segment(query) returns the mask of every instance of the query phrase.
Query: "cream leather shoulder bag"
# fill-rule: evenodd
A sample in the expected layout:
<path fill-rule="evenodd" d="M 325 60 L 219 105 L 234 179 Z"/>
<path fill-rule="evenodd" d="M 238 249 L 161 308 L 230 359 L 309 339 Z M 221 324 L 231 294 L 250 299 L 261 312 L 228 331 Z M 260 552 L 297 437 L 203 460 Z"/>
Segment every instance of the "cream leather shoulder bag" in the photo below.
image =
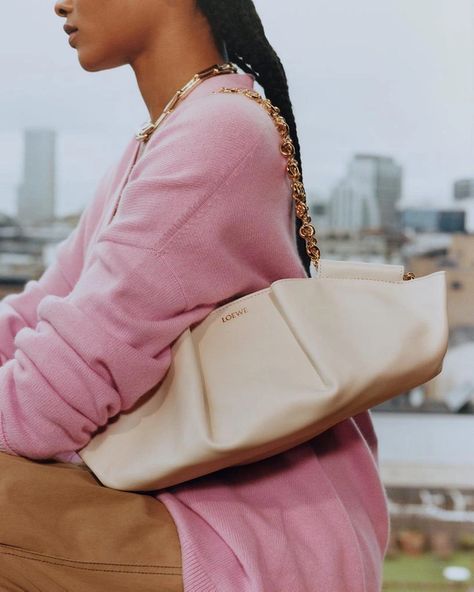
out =
<path fill-rule="evenodd" d="M 448 340 L 445 271 L 415 278 L 397 265 L 346 262 L 321 259 L 306 205 L 305 194 L 287 125 L 279 110 L 253 90 L 223 87 L 219 92 L 239 92 L 260 103 L 273 118 L 282 137 L 281 151 L 287 157 L 296 214 L 304 222 L 299 232 L 306 242 L 308 254 L 317 270 L 315 277 L 279 279 L 266 288 L 239 298 L 214 310 L 198 325 L 183 332 L 172 345 L 172 363 L 162 381 L 139 399 L 133 408 L 112 418 L 78 454 L 105 486 L 126 491 L 144 491 L 165 488 L 230 466 L 250 463 L 282 452 L 314 437 L 337 423 L 429 380 L 441 371 Z"/>

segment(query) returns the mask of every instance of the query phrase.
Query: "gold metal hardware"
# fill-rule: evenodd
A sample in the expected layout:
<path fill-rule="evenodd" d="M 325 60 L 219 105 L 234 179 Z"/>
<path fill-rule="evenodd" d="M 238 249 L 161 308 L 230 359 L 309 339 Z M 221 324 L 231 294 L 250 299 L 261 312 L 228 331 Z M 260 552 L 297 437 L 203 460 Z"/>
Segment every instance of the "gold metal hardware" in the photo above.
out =
<path fill-rule="evenodd" d="M 231 62 L 227 62 L 223 64 L 216 64 L 197 73 L 182 87 L 176 92 L 164 108 L 162 113 L 154 123 L 150 121 L 144 124 L 138 131 L 136 135 L 136 140 L 147 143 L 153 133 L 169 113 L 173 111 L 179 101 L 189 94 L 201 81 L 216 75 L 236 73 L 238 68 Z"/>
<path fill-rule="evenodd" d="M 289 134 L 289 127 L 283 116 L 280 113 L 280 109 L 272 104 L 269 99 L 264 98 L 256 91 L 252 89 L 223 87 L 216 92 L 227 93 L 235 93 L 242 94 L 260 103 L 271 116 L 282 139 L 280 146 L 280 151 L 287 159 L 287 172 L 292 184 L 292 197 L 295 201 L 295 213 L 302 222 L 299 233 L 306 243 L 306 251 L 316 269 L 318 269 L 318 265 L 320 258 L 320 251 L 317 245 L 316 232 L 311 222 L 311 219 L 306 201 L 306 193 L 302 182 L 298 163 L 294 157 L 295 151 L 294 145 Z"/>
<path fill-rule="evenodd" d="M 292 184 L 292 197 L 295 201 L 295 213 L 302 222 L 299 233 L 306 243 L 306 251 L 317 271 L 321 255 L 317 242 L 315 227 L 311 224 L 311 218 L 308 213 L 309 211 L 306 201 L 306 194 L 305 189 L 301 180 L 301 174 L 296 159 L 294 158 L 295 148 L 291 138 L 288 124 L 280 113 L 280 109 L 272 104 L 269 99 L 264 98 L 256 91 L 252 89 L 238 88 L 222 87 L 217 91 L 213 92 L 242 94 L 254 100 L 263 106 L 267 112 L 271 115 L 282 140 L 280 147 L 280 151 L 288 160 L 287 167 L 287 171 Z M 414 280 L 415 276 L 412 272 L 404 273 L 403 280 Z"/>
<path fill-rule="evenodd" d="M 176 91 L 176 92 L 167 104 L 158 118 L 154 123 L 149 121 L 142 126 L 135 135 L 136 139 L 146 144 L 152 135 L 162 122 L 175 108 L 178 102 L 186 96 L 203 80 L 216 75 L 236 73 L 238 68 L 231 62 L 226 62 L 222 64 L 216 64 L 197 73 L 182 87 Z M 111 217 L 109 223 L 111 222 L 115 215 L 119 206 L 120 196 L 116 203 Z M 130 168 L 129 174 L 135 165 L 140 152 L 138 152 L 135 159 Z"/>

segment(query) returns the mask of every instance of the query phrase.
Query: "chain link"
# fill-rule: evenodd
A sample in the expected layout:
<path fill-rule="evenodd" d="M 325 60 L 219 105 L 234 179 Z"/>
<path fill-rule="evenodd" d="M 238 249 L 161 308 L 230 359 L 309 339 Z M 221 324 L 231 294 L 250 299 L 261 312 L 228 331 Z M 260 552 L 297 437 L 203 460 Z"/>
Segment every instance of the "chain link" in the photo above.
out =
<path fill-rule="evenodd" d="M 287 159 L 287 172 L 291 182 L 292 188 L 292 197 L 295 201 L 295 211 L 296 215 L 302 222 L 299 232 L 300 236 L 305 240 L 306 246 L 306 252 L 317 270 L 320 258 L 320 250 L 317 245 L 316 231 L 314 227 L 311 223 L 311 219 L 306 201 L 306 194 L 305 189 L 301 180 L 301 175 L 297 161 L 294 157 L 295 153 L 295 148 L 289 133 L 289 127 L 283 116 L 280 113 L 280 109 L 272 104 L 269 99 L 262 97 L 257 91 L 243 88 L 237 88 L 223 87 L 217 92 L 224 93 L 235 93 L 242 94 L 254 100 L 263 106 L 267 112 L 271 115 L 278 131 L 282 139 L 280 146 L 280 151 Z"/>
<path fill-rule="evenodd" d="M 173 112 L 179 102 L 185 98 L 191 91 L 203 81 L 214 76 L 228 74 L 233 74 L 238 72 L 237 67 L 231 62 L 226 62 L 222 64 L 216 64 L 197 73 L 184 85 L 176 91 L 167 104 L 158 118 L 154 123 L 150 121 L 146 122 L 138 131 L 135 136 L 136 140 L 143 143 L 137 152 L 134 161 L 131 166 L 128 173 L 127 179 L 139 158 L 144 150 L 143 146 L 147 144 L 152 135 L 168 115 Z M 114 217 L 118 209 L 121 195 L 119 196 L 109 222 L 110 223 Z M 141 152 L 140 148 L 143 148 Z"/>
<path fill-rule="evenodd" d="M 272 104 L 269 99 L 263 97 L 256 91 L 252 89 L 223 87 L 217 92 L 224 93 L 233 93 L 242 94 L 254 100 L 264 107 L 267 112 L 271 115 L 282 139 L 280 146 L 281 153 L 288 159 L 287 166 L 287 170 L 292 186 L 292 197 L 295 201 L 295 213 L 302 222 L 299 233 L 306 243 L 306 251 L 317 271 L 321 256 L 317 238 L 315 228 L 311 223 L 311 219 L 306 201 L 306 193 L 302 182 L 298 163 L 294 157 L 295 153 L 295 148 L 290 136 L 288 124 L 280 113 L 280 109 Z M 406 272 L 403 277 L 405 281 L 414 279 L 415 275 L 411 272 Z"/>
<path fill-rule="evenodd" d="M 216 64 L 197 73 L 183 86 L 177 91 L 169 101 L 158 118 L 154 123 L 149 121 L 142 126 L 136 134 L 136 139 L 145 143 L 149 140 L 151 136 L 163 121 L 175 108 L 178 103 L 183 99 L 197 86 L 204 80 L 213 76 L 237 73 L 237 68 L 232 62 L 226 62 L 222 64 Z"/>

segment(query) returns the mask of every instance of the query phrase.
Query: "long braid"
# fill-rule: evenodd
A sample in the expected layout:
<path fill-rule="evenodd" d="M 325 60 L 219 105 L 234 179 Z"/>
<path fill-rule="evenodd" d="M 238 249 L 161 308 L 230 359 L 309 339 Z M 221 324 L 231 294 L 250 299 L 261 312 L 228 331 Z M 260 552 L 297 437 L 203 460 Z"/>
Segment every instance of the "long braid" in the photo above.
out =
<path fill-rule="evenodd" d="M 300 148 L 295 119 L 289 94 L 288 83 L 285 71 L 280 59 L 266 37 L 262 23 L 252 0 L 197 0 L 197 5 L 201 12 L 206 16 L 218 46 L 224 42 L 227 54 L 226 59 L 240 67 L 243 71 L 252 74 L 258 83 L 264 90 L 265 96 L 271 103 L 279 108 L 289 127 L 291 138 L 295 147 L 295 155 L 303 182 Z M 306 251 L 306 243 L 299 233 L 302 221 L 295 215 L 295 226 L 298 254 L 309 277 L 311 260 Z"/>

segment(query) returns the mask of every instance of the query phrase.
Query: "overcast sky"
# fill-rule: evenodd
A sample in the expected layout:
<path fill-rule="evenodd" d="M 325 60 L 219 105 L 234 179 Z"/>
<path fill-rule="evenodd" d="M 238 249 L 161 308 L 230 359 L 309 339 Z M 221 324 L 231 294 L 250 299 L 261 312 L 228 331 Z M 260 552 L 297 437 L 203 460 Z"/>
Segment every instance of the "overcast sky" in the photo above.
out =
<path fill-rule="evenodd" d="M 301 142 L 305 187 L 311 198 L 325 199 L 354 152 L 373 152 L 395 157 L 404 168 L 403 200 L 410 203 L 450 201 L 454 179 L 474 175 L 474 0 L 255 0 L 268 37 L 286 68 Z M 129 139 L 148 116 L 130 67 L 92 73 L 83 71 L 62 29 L 63 20 L 55 16 L 53 0 L 3 2 L 0 31 L 0 209 L 13 214 L 16 187 L 22 172 L 22 128 L 29 126 L 46 126 L 58 130 L 58 215 L 79 210 L 90 200 L 99 176 L 119 157 Z"/>

